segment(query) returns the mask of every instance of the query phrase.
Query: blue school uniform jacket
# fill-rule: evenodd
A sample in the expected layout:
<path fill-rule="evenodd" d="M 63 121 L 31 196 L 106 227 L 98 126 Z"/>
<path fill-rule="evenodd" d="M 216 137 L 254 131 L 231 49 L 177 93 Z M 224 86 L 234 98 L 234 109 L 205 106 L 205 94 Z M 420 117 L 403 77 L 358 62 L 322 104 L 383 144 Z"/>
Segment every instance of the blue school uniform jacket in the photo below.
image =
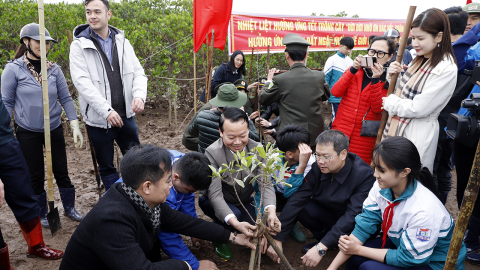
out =
<path fill-rule="evenodd" d="M 442 270 L 444 266 L 455 225 L 449 213 L 437 197 L 418 181 L 414 181 L 402 194 L 399 198 L 394 200 L 391 189 L 381 189 L 376 181 L 363 205 L 363 212 L 355 217 L 356 226 L 352 233 L 363 243 L 381 226 L 383 213 L 389 203 L 400 202 L 394 209 L 392 224 L 388 232 L 388 236 L 398 249 L 388 249 L 386 256 L 386 264 L 402 268 L 411 268 L 423 265 L 428 265 L 434 270 Z M 456 269 L 465 269 L 464 262 L 466 254 L 466 249 L 463 243 L 457 262 Z"/>

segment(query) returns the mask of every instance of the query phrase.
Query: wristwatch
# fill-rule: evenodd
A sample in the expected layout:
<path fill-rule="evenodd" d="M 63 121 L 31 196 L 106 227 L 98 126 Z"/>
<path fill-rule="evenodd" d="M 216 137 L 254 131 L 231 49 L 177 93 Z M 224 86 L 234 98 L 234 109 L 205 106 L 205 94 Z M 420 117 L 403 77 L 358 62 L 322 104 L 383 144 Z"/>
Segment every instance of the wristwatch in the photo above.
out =
<path fill-rule="evenodd" d="M 318 244 L 317 243 L 316 247 L 319 254 L 319 255 L 323 257 L 324 255 L 325 257 L 326 251 L 326 250 Z"/>

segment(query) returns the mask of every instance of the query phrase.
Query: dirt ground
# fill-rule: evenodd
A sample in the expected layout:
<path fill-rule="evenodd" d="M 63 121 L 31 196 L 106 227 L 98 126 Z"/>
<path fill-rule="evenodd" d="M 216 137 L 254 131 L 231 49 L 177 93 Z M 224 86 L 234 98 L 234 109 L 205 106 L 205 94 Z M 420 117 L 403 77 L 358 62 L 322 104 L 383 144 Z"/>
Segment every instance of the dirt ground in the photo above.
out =
<path fill-rule="evenodd" d="M 69 174 L 76 189 L 76 209 L 84 215 L 96 204 L 98 197 L 90 152 L 84 143 L 83 149 L 75 149 L 71 137 L 66 137 Z M 62 260 L 50 261 L 37 258 L 26 258 L 27 246 L 16 221 L 9 207 L 6 205 L 0 209 L 0 224 L 5 240 L 9 247 L 10 258 L 12 266 L 17 270 L 44 269 L 58 269 Z M 141 115 L 137 116 L 140 140 L 143 143 L 151 143 L 169 149 L 187 152 L 186 148 L 181 143 L 183 130 L 194 113 L 191 113 L 176 133 L 174 127 L 169 127 L 167 114 L 159 114 L 151 108 Z M 234 260 L 225 262 L 215 255 L 211 243 L 207 243 L 206 246 L 192 248 L 193 254 L 200 260 L 208 259 L 214 261 L 220 269 L 248 269 L 250 250 L 246 248 L 231 245 L 234 255 Z M 56 185 L 55 186 L 55 203 L 58 207 L 63 228 L 52 237 L 49 229 L 43 229 L 44 240 L 47 245 L 64 251 L 72 234 L 79 223 L 63 216 L 63 209 Z M 290 238 L 284 246 L 284 251 L 287 258 L 295 269 L 304 269 L 301 263 L 302 248 L 305 243 L 297 243 Z M 456 177 L 454 173 L 453 182 L 453 189 L 448 196 L 447 208 L 455 220 L 458 215 L 455 196 Z M 262 270 L 284 269 L 283 267 L 271 261 L 265 254 L 262 258 Z M 315 269 L 326 269 L 338 251 L 328 251 L 325 257 Z M 189 111 L 179 111 L 179 126 L 186 117 Z M 302 227 L 307 237 L 307 242 L 315 242 L 311 233 Z M 198 206 L 197 211 L 199 217 L 209 220 Z M 480 267 L 465 263 L 467 270 L 480 269 Z M 185 237 L 187 245 L 192 246 L 189 237 Z M 341 269 L 345 269 L 344 265 Z"/>

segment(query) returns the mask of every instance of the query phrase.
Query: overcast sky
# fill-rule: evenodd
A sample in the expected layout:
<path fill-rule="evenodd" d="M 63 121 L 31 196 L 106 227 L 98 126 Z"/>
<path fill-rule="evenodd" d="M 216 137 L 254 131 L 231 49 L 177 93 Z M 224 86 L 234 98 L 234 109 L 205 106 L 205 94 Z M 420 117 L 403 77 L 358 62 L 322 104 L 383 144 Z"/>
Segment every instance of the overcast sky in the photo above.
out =
<path fill-rule="evenodd" d="M 317 15 L 321 13 L 328 15 L 334 15 L 344 10 L 350 16 L 357 14 L 362 18 L 391 19 L 406 19 L 410 5 L 417 5 L 416 15 L 427 9 L 433 7 L 444 9 L 453 6 L 464 6 L 467 0 L 362 0 L 342 0 L 338 1 L 326 0 L 295 0 L 291 2 L 284 0 L 233 0 L 233 7 L 232 12 L 237 14 L 258 13 L 278 15 L 293 15 L 310 16 L 314 11 Z M 77 3 L 84 2 L 81 0 L 43 0 L 47 3 L 56 3 L 60 2 Z"/>

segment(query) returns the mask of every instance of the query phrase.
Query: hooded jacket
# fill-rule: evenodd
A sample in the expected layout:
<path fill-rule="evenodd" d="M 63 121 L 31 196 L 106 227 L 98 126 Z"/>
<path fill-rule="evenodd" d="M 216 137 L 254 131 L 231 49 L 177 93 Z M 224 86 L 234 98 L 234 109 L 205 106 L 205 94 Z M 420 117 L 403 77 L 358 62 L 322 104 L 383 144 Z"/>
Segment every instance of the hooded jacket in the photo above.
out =
<path fill-rule="evenodd" d="M 44 132 L 44 126 L 43 97 L 42 87 L 28 69 L 23 60 L 24 56 L 8 62 L 2 74 L 2 82 L 1 89 L 4 105 L 11 117 L 13 109 L 15 109 L 15 121 L 20 127 L 33 132 Z M 73 101 L 69 92 L 63 72 L 58 64 L 54 64 L 47 72 L 49 99 L 50 130 L 53 130 L 59 127 L 61 122 L 62 107 L 63 107 L 70 121 L 77 119 L 77 115 Z M 61 107 L 57 99 L 61 102 Z"/>
<path fill-rule="evenodd" d="M 114 68 L 105 66 L 100 53 L 95 46 L 92 40 L 93 33 L 87 24 L 77 26 L 74 30 L 74 40 L 71 45 L 70 50 L 70 69 L 73 82 L 79 93 L 80 110 L 86 123 L 91 126 L 107 129 L 111 127 L 106 119 L 113 110 L 111 103 L 110 84 L 109 84 L 105 68 Z M 115 35 L 115 46 L 117 46 L 118 56 L 121 72 L 126 109 L 126 117 L 130 118 L 135 115 L 131 108 L 131 104 L 134 98 L 141 98 L 145 103 L 147 91 L 147 78 L 130 42 L 125 37 L 124 32 L 112 26 L 108 26 Z"/>

